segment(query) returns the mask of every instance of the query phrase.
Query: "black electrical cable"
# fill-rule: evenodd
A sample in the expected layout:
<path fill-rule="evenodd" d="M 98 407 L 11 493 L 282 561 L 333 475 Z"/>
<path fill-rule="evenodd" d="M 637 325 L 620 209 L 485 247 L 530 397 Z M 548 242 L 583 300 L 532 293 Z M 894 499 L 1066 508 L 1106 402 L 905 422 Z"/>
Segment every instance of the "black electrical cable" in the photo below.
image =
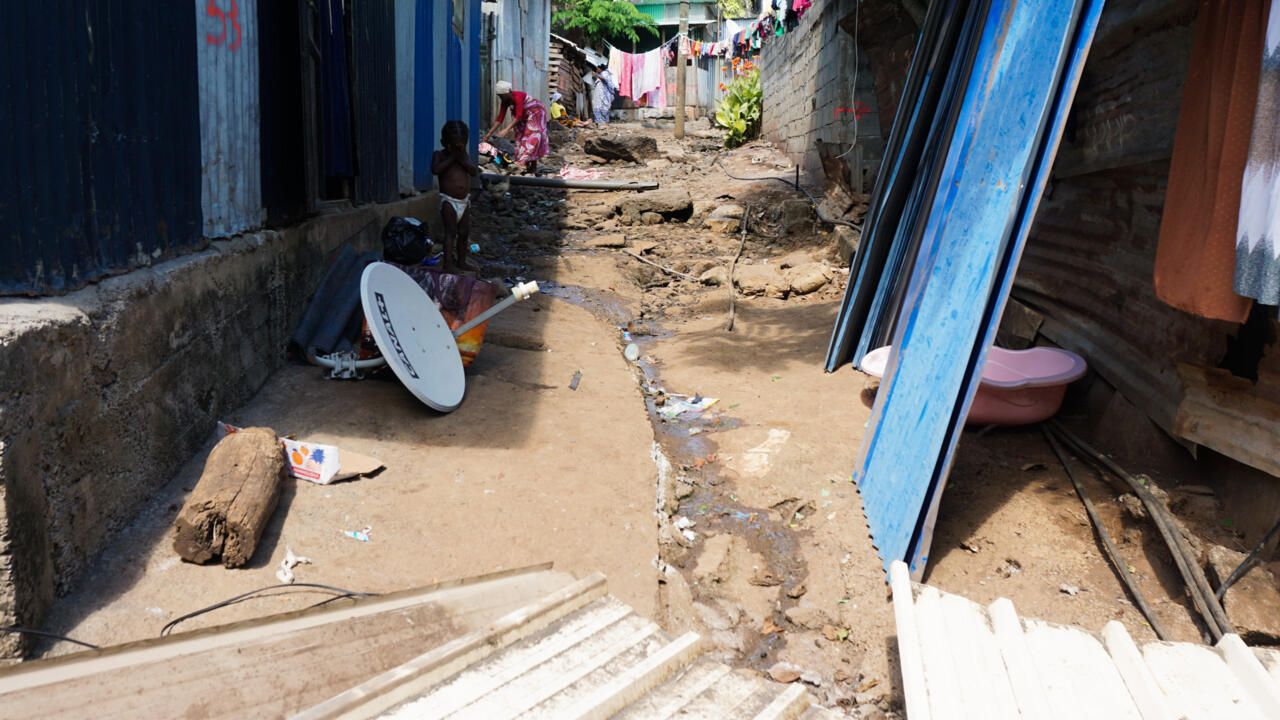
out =
<path fill-rule="evenodd" d="M 815 213 L 821 222 L 833 225 L 842 225 L 858 230 L 862 229 L 860 225 L 841 219 L 832 219 L 825 217 L 822 213 L 817 200 L 803 187 L 789 179 L 774 176 L 760 177 L 741 177 L 733 175 L 730 171 L 721 164 L 720 157 L 717 157 L 714 162 L 726 175 L 732 179 L 745 182 L 778 181 L 804 194 L 814 207 Z"/>
<path fill-rule="evenodd" d="M 16 634 L 22 634 L 54 639 L 79 645 L 90 649 L 99 650 L 99 646 L 55 633 L 14 626 L 0 626 L 0 632 Z"/>
<path fill-rule="evenodd" d="M 350 590 L 343 588 L 317 583 L 293 583 L 272 585 L 252 590 L 183 615 L 167 623 L 160 632 L 161 637 L 167 636 L 173 628 L 185 621 L 246 600 L 284 594 L 293 591 L 320 590 L 335 593 L 336 596 L 311 607 L 322 605 L 327 602 L 345 597 L 357 598 L 373 596 L 377 594 Z M 272 590 L 285 590 L 285 592 L 261 595 Z"/>
<path fill-rule="evenodd" d="M 1047 427 L 1041 427 L 1042 431 L 1051 448 L 1064 468 L 1095 530 L 1107 556 L 1140 611 L 1160 641 L 1166 640 L 1169 636 L 1159 622 L 1157 617 L 1142 595 L 1136 582 L 1129 572 L 1112 539 L 1091 501 L 1067 460 L 1065 452 L 1058 440 Z"/>
<path fill-rule="evenodd" d="M 1229 588 L 1248 572 L 1259 560 L 1261 553 L 1280 531 L 1280 520 L 1278 520 L 1246 557 L 1221 584 L 1215 594 L 1218 600 L 1222 599 Z"/>

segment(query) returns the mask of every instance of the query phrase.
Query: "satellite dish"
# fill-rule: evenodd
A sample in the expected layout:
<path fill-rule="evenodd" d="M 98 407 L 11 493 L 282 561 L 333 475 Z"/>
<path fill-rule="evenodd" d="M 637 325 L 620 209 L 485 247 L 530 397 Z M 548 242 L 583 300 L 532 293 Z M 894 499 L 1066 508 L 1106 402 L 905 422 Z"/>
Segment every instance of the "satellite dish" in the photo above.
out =
<path fill-rule="evenodd" d="M 360 290 L 364 314 L 371 333 L 384 357 L 400 381 L 422 402 L 440 412 L 451 412 L 461 404 L 465 391 L 465 376 L 462 361 L 453 334 L 431 298 L 409 275 L 387 263 L 378 262 L 367 266 L 362 274 Z"/>

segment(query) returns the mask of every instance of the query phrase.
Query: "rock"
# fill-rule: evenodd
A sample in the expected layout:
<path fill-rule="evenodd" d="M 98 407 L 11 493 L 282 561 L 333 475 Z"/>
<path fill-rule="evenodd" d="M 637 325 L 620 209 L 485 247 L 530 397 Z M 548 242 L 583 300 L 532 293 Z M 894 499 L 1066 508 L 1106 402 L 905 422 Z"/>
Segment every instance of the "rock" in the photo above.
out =
<path fill-rule="evenodd" d="M 814 218 L 813 206 L 805 199 L 789 199 L 782 202 L 780 208 L 781 222 L 785 232 L 790 233 L 804 228 L 812 223 Z"/>
<path fill-rule="evenodd" d="M 691 220 L 699 220 L 704 218 L 717 207 L 717 203 L 713 201 L 703 200 L 695 200 L 693 203 L 693 210 Z"/>
<path fill-rule="evenodd" d="M 822 684 L 822 680 L 821 675 L 813 671 L 803 671 L 800 676 L 800 680 L 806 684 L 816 687 L 820 687 Z"/>
<path fill-rule="evenodd" d="M 644 213 L 653 213 L 686 219 L 692 215 L 693 205 L 689 193 L 684 190 L 673 189 L 671 190 L 656 190 L 633 194 L 625 197 L 617 203 L 616 210 L 623 219 L 638 223 Z"/>
<path fill-rule="evenodd" d="M 1060 592 L 1069 596 L 1075 596 L 1079 594 L 1080 588 L 1075 585 L 1064 583 L 1059 586 Z"/>
<path fill-rule="evenodd" d="M 640 217 L 641 221 L 646 225 L 652 225 L 661 224 L 664 219 L 661 214 L 654 212 L 643 212 Z"/>
<path fill-rule="evenodd" d="M 799 584 L 787 589 L 786 594 L 789 598 L 797 599 L 803 596 L 807 591 L 805 584 Z"/>
<path fill-rule="evenodd" d="M 1234 624 L 1238 633 L 1247 644 L 1271 645 L 1280 644 L 1280 590 L 1272 573 L 1264 567 L 1255 566 L 1227 590 L 1223 599 L 1223 605 L 1229 620 Z M 1207 551 L 1209 578 L 1216 589 L 1244 559 L 1246 555 L 1218 545 L 1211 545 Z"/>
<path fill-rule="evenodd" d="M 711 286 L 722 286 L 728 283 L 728 269 L 720 265 L 720 267 L 713 267 L 700 275 L 699 279 L 703 284 Z"/>
<path fill-rule="evenodd" d="M 828 614 L 819 608 L 808 605 L 799 605 L 784 611 L 787 620 L 798 627 L 808 629 L 820 629 L 827 625 L 831 625 L 832 621 Z"/>
<path fill-rule="evenodd" d="M 770 297 L 784 298 L 791 285 L 776 267 L 764 264 L 754 265 L 741 265 L 735 269 L 734 278 L 735 284 L 744 295 L 766 295 Z"/>
<path fill-rule="evenodd" d="M 785 662 L 778 662 L 769 668 L 767 673 L 772 680 L 779 683 L 792 683 L 800 679 L 804 671 L 799 667 L 793 664 Z"/>
<path fill-rule="evenodd" d="M 840 262 L 842 266 L 848 266 L 860 245 L 860 232 L 847 226 L 837 225 L 833 233 L 835 244 L 834 250 L 836 257 Z"/>
<path fill-rule="evenodd" d="M 592 248 L 625 248 L 627 243 L 625 235 L 621 234 L 607 234 L 594 237 L 587 240 L 586 246 Z"/>
<path fill-rule="evenodd" d="M 671 161 L 664 158 L 657 158 L 659 159 L 648 160 L 644 163 L 650 170 L 660 171 L 671 166 Z"/>
<path fill-rule="evenodd" d="M 741 608 L 721 600 L 716 599 L 708 603 L 695 602 L 694 606 L 702 623 L 708 628 L 715 631 L 729 631 L 737 625 L 741 617 Z"/>
<path fill-rule="evenodd" d="M 632 247 L 636 253 L 642 255 L 650 252 L 658 247 L 659 243 L 652 241 L 637 241 L 632 243 Z"/>
<path fill-rule="evenodd" d="M 699 583 L 717 583 L 727 578 L 729 567 L 729 556 L 733 541 L 733 536 L 729 534 L 722 534 L 707 538 L 693 572 L 694 580 Z"/>
<path fill-rule="evenodd" d="M 1138 520 L 1146 519 L 1147 514 L 1146 509 L 1142 502 L 1136 495 L 1127 493 L 1119 496 L 1117 501 L 1133 519 Z"/>
<path fill-rule="evenodd" d="M 583 144 L 584 153 L 606 160 L 620 160 L 638 163 L 650 158 L 656 158 L 659 154 L 656 140 L 652 137 L 637 135 L 609 135 L 589 138 Z"/>
<path fill-rule="evenodd" d="M 744 212 L 743 207 L 735 204 L 726 204 L 715 207 L 704 221 L 704 225 L 713 231 L 728 234 L 736 233 L 740 228 Z"/>
<path fill-rule="evenodd" d="M 856 201 L 841 185 L 832 183 L 819 203 L 819 208 L 824 216 L 831 219 L 842 219 L 853 207 Z"/>
<path fill-rule="evenodd" d="M 795 268 L 789 273 L 790 277 L 789 281 L 791 292 L 798 295 L 803 295 L 811 293 L 825 286 L 831 279 L 830 271 L 821 263 L 809 263 Z"/>

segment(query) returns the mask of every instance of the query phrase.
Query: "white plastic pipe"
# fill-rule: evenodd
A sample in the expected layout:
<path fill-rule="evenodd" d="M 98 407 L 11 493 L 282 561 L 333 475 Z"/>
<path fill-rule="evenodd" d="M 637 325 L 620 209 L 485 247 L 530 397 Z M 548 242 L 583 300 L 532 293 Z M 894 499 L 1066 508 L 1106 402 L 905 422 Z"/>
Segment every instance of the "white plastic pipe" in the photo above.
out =
<path fill-rule="evenodd" d="M 459 337 L 475 327 L 487 321 L 488 319 L 519 301 L 525 300 L 541 290 L 536 282 L 528 282 L 519 284 L 512 288 L 512 294 L 502 300 L 453 331 L 454 338 Z"/>
<path fill-rule="evenodd" d="M 370 358 L 372 359 L 356 360 L 351 363 L 342 363 L 342 364 L 351 366 L 358 370 L 370 369 L 380 367 L 386 364 L 386 359 L 382 357 Z M 319 356 L 314 353 L 308 353 L 307 357 L 308 361 L 312 364 L 330 369 L 335 369 L 340 363 L 329 356 Z"/>

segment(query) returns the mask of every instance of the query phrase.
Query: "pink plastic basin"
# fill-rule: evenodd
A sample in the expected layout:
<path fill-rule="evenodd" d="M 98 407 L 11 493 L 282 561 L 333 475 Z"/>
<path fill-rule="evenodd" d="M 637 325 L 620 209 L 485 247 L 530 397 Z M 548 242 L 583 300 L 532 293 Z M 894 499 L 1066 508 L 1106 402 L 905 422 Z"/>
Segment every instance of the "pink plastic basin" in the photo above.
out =
<path fill-rule="evenodd" d="M 1053 416 L 1060 409 L 1067 386 L 1084 375 L 1087 369 L 1085 360 L 1075 353 L 1055 348 L 1039 347 L 1022 350 L 1009 350 L 992 346 L 988 352 L 979 388 L 965 422 L 975 425 L 1020 425 L 1040 422 Z M 860 366 L 863 371 L 876 377 L 883 377 L 892 348 L 888 346 L 867 353 Z"/>

